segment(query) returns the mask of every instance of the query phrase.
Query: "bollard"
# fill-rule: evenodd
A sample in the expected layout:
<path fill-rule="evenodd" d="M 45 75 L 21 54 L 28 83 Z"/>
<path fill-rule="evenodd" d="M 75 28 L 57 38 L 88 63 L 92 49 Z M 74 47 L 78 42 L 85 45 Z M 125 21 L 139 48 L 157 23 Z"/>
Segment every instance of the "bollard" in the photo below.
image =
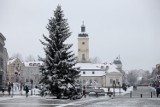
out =
<path fill-rule="evenodd" d="M 142 99 L 142 95 L 141 93 L 141 97 Z"/>
<path fill-rule="evenodd" d="M 151 99 L 152 97 L 152 91 L 151 93 Z"/>
<path fill-rule="evenodd" d="M 132 91 L 130 91 L 130 98 L 132 98 Z"/>

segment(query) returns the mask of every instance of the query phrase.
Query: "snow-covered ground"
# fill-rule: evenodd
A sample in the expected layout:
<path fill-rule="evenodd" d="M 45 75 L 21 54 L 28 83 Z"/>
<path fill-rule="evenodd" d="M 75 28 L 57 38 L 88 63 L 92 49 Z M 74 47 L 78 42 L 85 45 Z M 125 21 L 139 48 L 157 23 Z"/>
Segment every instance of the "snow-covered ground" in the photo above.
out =
<path fill-rule="evenodd" d="M 127 93 L 130 93 L 130 91 L 133 91 L 133 86 L 129 87 L 128 86 L 126 91 L 125 91 L 121 88 L 115 88 L 115 93 L 117 96 L 120 92 L 121 94 L 122 95 L 123 95 Z M 100 88 L 102 89 L 106 92 L 108 92 L 108 88 Z M 114 89 L 112 88 L 109 89 L 111 90 L 109 91 L 114 92 Z"/>
<path fill-rule="evenodd" d="M 25 90 L 19 91 L 12 91 L 12 89 L 10 93 L 12 94 L 13 93 L 15 95 L 21 95 L 22 93 L 22 95 L 26 94 Z M 34 95 L 38 95 L 40 91 L 39 89 L 33 88 L 32 91 L 33 96 Z M 5 91 L 4 94 L 7 95 L 8 93 L 8 91 Z M 31 90 L 30 89 L 28 94 L 31 94 Z M 0 92 L 1 95 L 3 93 L 1 92 Z"/>

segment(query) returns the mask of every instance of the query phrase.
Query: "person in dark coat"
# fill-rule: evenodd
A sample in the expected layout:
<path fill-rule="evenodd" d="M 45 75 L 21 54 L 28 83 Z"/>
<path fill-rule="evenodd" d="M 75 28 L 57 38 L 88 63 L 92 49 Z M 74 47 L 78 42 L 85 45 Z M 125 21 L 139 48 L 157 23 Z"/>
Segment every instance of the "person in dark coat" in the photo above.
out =
<path fill-rule="evenodd" d="M 86 99 L 86 90 L 84 85 L 83 90 L 83 95 Z"/>
<path fill-rule="evenodd" d="M 4 96 L 4 93 L 5 89 L 3 87 L 2 89 L 2 93 Z"/>
<path fill-rule="evenodd" d="M 10 96 L 11 89 L 11 85 L 9 83 L 8 89 L 8 93 Z"/>
<path fill-rule="evenodd" d="M 25 87 L 26 95 L 27 98 L 28 96 L 28 94 L 29 90 L 27 84 Z"/>
<path fill-rule="evenodd" d="M 157 99 L 159 97 L 160 91 L 160 86 L 156 88 Z"/>

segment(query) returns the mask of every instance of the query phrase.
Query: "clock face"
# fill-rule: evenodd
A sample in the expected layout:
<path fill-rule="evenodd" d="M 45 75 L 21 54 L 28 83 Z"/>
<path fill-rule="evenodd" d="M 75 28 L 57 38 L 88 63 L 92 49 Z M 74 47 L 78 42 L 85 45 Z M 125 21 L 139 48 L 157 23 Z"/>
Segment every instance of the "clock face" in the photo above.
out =
<path fill-rule="evenodd" d="M 86 42 L 82 42 L 83 46 L 85 43 Z"/>

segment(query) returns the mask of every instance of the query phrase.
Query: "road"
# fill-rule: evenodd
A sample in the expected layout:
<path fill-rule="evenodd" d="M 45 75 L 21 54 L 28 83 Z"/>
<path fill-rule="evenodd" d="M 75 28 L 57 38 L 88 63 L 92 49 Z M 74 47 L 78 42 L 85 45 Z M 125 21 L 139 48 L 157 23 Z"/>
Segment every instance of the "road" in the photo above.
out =
<path fill-rule="evenodd" d="M 153 107 L 151 106 L 156 107 L 160 107 L 160 98 L 156 98 L 156 96 L 154 92 L 156 91 L 152 89 L 154 88 L 148 87 L 138 87 L 138 89 L 133 91 L 132 94 L 129 93 L 123 96 L 116 96 L 115 98 L 106 100 L 103 100 L 99 102 L 96 102 L 88 103 L 76 107 L 85 107 L 83 106 L 88 107 Z M 152 99 L 151 96 L 151 91 L 152 93 Z M 142 94 L 142 99 L 141 97 Z"/>
<path fill-rule="evenodd" d="M 130 94 L 127 94 L 123 96 L 117 96 L 114 98 L 113 99 L 108 97 L 109 96 L 97 97 L 90 97 L 84 98 L 77 100 L 61 100 L 55 99 L 45 98 L 34 96 L 26 98 L 25 96 L 19 97 L 16 98 L 16 97 L 4 100 L 6 99 L 1 97 L 0 100 L 0 107 L 153 107 L 159 107 L 160 105 L 160 98 L 157 98 L 153 95 L 152 99 L 151 96 L 151 91 L 154 91 L 149 87 L 138 87 L 138 89 L 132 92 L 132 98 L 130 98 Z M 143 95 L 141 99 L 141 94 Z"/>

